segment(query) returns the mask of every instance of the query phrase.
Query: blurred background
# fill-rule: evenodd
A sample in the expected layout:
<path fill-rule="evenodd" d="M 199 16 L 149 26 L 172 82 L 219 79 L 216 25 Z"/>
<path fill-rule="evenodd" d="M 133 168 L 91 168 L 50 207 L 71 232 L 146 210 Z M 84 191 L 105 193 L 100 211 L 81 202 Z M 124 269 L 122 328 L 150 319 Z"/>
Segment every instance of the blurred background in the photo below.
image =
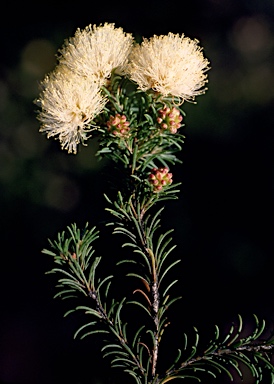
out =
<path fill-rule="evenodd" d="M 274 318 L 273 283 L 273 195 L 274 59 L 274 0 L 229 0 L 147 1 L 125 2 L 119 0 L 99 2 L 34 3 L 22 2 L 16 5 L 10 1 L 1 13 L 0 108 L 0 241 L 1 251 L 0 286 L 0 382 L 7 384 L 107 383 L 122 382 L 118 375 L 108 369 L 108 362 L 101 362 L 100 347 L 97 338 L 81 341 L 72 339 L 78 324 L 74 317 L 63 318 L 65 305 L 54 299 L 54 280 L 44 273 L 52 268 L 51 260 L 40 252 L 47 244 L 47 238 L 54 239 L 57 233 L 73 222 L 80 225 L 88 221 L 93 225 L 101 218 L 104 207 L 102 182 L 104 163 L 94 158 L 97 144 L 90 141 L 88 147 L 82 147 L 77 157 L 60 150 L 59 143 L 40 134 L 33 101 L 39 94 L 39 83 L 56 64 L 56 54 L 66 38 L 74 35 L 76 29 L 92 24 L 110 22 L 139 38 L 174 32 L 198 39 L 211 64 L 207 94 L 196 98 L 197 104 L 184 104 L 186 126 L 182 130 L 186 137 L 181 157 L 183 164 L 175 168 L 174 180 L 182 182 L 179 201 L 167 202 L 163 217 L 165 227 L 174 229 L 175 256 L 182 260 L 176 271 L 180 280 L 176 287 L 183 299 L 173 315 L 175 325 L 182 331 L 194 325 L 209 339 L 213 334 L 215 322 L 224 328 L 234 320 L 239 312 L 249 322 L 253 313 L 266 319 L 271 332 Z M 245 383 L 254 383 L 248 376 Z M 214 383 L 225 383 L 216 379 Z"/>

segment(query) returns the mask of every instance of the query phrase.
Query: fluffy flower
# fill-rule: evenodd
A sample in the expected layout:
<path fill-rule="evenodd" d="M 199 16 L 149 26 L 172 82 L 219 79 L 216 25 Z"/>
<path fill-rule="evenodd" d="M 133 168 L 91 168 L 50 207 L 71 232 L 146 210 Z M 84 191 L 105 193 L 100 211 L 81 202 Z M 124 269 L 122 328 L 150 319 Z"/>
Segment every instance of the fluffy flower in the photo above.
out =
<path fill-rule="evenodd" d="M 91 131 L 91 123 L 95 116 L 99 114 L 104 107 L 106 100 L 102 95 L 97 84 L 73 73 L 59 64 L 53 72 L 46 76 L 41 84 L 42 90 L 38 99 L 34 101 L 40 108 L 37 118 L 41 123 L 39 132 L 46 133 L 48 138 L 53 137 L 59 140 L 62 148 L 71 153 L 77 154 L 77 145 L 80 143 L 84 144 L 88 137 L 87 133 Z"/>
<path fill-rule="evenodd" d="M 209 61 L 203 56 L 202 49 L 198 45 L 198 41 L 189 39 L 183 35 L 169 33 L 168 35 L 154 36 L 149 39 L 144 39 L 142 43 L 134 47 L 130 56 L 130 62 L 127 69 L 128 76 L 139 85 L 139 89 L 145 91 L 151 89 L 165 96 L 171 95 L 179 98 L 183 101 L 192 101 L 196 96 L 206 92 L 204 86 L 207 81 L 205 72 L 209 69 Z"/>
<path fill-rule="evenodd" d="M 123 75 L 125 66 L 127 63 L 128 57 L 133 45 L 133 35 L 123 32 L 123 28 L 115 28 L 115 24 L 106 24 L 100 26 L 90 25 L 83 30 L 77 29 L 75 35 L 71 38 L 65 41 L 63 47 L 60 51 L 59 62 L 65 65 L 71 70 L 84 77 L 92 78 L 100 84 L 104 84 L 107 78 L 109 78 L 113 70 Z"/>

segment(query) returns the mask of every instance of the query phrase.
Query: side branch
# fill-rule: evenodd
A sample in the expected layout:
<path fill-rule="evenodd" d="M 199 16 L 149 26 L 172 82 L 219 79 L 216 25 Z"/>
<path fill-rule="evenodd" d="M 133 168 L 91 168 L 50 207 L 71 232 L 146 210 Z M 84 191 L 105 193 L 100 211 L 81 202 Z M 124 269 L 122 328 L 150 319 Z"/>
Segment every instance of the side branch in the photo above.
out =
<path fill-rule="evenodd" d="M 208 364 L 214 367 L 217 361 L 221 361 L 221 365 L 217 363 L 219 368 L 226 370 L 224 366 L 225 359 L 228 364 L 232 362 L 237 360 L 252 369 L 255 367 L 251 359 L 256 355 L 269 369 L 273 370 L 272 364 L 270 362 L 270 357 L 269 353 L 274 349 L 274 344 L 261 344 L 253 344 L 231 348 L 220 348 L 213 351 L 207 354 L 200 356 L 193 357 L 183 362 L 176 368 L 169 369 L 166 373 L 166 377 L 172 377 L 180 375 L 184 369 L 195 369 L 202 364 Z M 258 363 L 258 358 L 255 362 L 256 366 Z"/>
<path fill-rule="evenodd" d="M 89 291 L 89 297 L 90 297 L 95 301 L 96 305 L 96 310 L 100 316 L 101 318 L 108 327 L 114 336 L 118 339 L 120 344 L 124 349 L 131 357 L 138 368 L 143 375 L 144 373 L 144 368 L 142 367 L 140 362 L 138 358 L 133 352 L 128 343 L 122 332 L 117 331 L 117 330 L 114 323 L 113 322 L 108 316 L 105 310 L 102 306 L 95 290 L 91 291 Z"/>

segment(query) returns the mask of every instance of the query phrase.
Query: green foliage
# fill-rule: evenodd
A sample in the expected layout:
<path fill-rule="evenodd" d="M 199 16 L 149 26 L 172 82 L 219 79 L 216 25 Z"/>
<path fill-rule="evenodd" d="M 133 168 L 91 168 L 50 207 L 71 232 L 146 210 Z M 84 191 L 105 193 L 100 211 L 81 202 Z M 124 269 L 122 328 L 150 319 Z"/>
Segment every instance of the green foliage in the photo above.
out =
<path fill-rule="evenodd" d="M 76 331 L 75 336 L 83 338 L 94 333 L 103 333 L 105 337 L 102 341 L 102 355 L 109 359 L 112 367 L 119 368 L 129 375 L 139 384 L 164 383 L 173 379 L 183 379 L 201 381 L 204 373 L 213 377 L 224 371 L 233 382 L 232 371 L 243 377 L 243 365 L 249 369 L 257 384 L 262 382 L 265 370 L 270 370 L 271 383 L 274 383 L 274 368 L 271 361 L 274 340 L 260 339 L 267 327 L 265 322 L 261 322 L 254 316 L 255 321 L 254 330 L 247 336 L 242 336 L 243 324 L 241 316 L 225 335 L 221 337 L 219 328 L 216 326 L 214 335 L 206 348 L 199 348 L 199 334 L 196 327 L 194 340 L 190 341 L 185 333 L 182 347 L 175 356 L 171 366 L 158 366 L 158 359 L 166 328 L 169 323 L 169 311 L 180 298 L 173 295 L 172 289 L 178 280 L 172 279 L 170 271 L 181 261 L 172 259 L 171 255 L 175 247 L 172 243 L 171 230 L 161 233 L 161 217 L 164 207 L 161 203 L 178 197 L 180 183 L 162 183 L 161 188 L 156 189 L 149 176 L 154 168 L 161 169 L 181 162 L 176 155 L 181 150 L 184 138 L 183 134 L 160 130 L 157 118 L 159 111 L 166 106 L 171 108 L 175 107 L 184 115 L 175 98 L 165 98 L 137 90 L 129 80 L 113 75 L 108 86 L 102 89 L 109 100 L 104 111 L 93 122 L 99 126 L 97 131 L 100 147 L 97 154 L 99 158 L 109 158 L 121 171 L 122 179 L 121 188 L 117 187 L 114 197 L 105 194 L 107 209 L 112 219 L 105 225 L 113 227 L 113 235 L 117 235 L 122 239 L 121 246 L 128 256 L 117 256 L 116 264 L 118 268 L 125 266 L 127 276 L 135 287 L 132 292 L 125 292 L 123 298 L 115 297 L 115 275 L 99 275 L 99 265 L 103 257 L 97 255 L 93 244 L 99 236 L 99 231 L 94 227 L 89 230 L 88 223 L 82 231 L 74 224 L 68 227 L 66 232 L 59 234 L 56 241 L 50 241 L 50 249 L 42 252 L 53 257 L 56 266 L 49 272 L 60 276 L 56 286 L 57 292 L 55 297 L 64 299 L 85 297 L 87 305 L 78 305 L 67 312 L 83 311 L 89 320 Z M 107 129 L 110 118 L 116 114 L 125 115 L 131 129 L 125 134 L 116 134 Z M 128 323 L 128 309 L 132 304 L 139 313 L 138 321 Z"/>
<path fill-rule="evenodd" d="M 233 324 L 227 333 L 221 339 L 219 327 L 216 324 L 214 337 L 210 340 L 209 344 L 202 353 L 198 353 L 199 334 L 196 328 L 194 328 L 195 334 L 195 341 L 189 347 L 187 335 L 185 334 L 184 352 L 186 353 L 182 362 L 182 351 L 180 350 L 174 363 L 166 372 L 167 377 L 174 378 L 184 377 L 194 375 L 198 371 L 205 372 L 215 377 L 219 373 L 224 372 L 233 382 L 233 371 L 237 373 L 240 378 L 243 379 L 243 366 L 247 367 L 255 379 L 256 384 L 261 383 L 264 377 L 263 374 L 264 370 L 270 370 L 271 383 L 274 383 L 274 377 L 273 366 L 271 362 L 271 351 L 273 347 L 273 339 L 260 340 L 260 338 L 265 330 L 266 325 L 264 321 L 260 323 L 256 315 L 254 315 L 255 322 L 254 329 L 248 336 L 242 336 L 243 328 L 243 320 L 239 314 L 237 324 Z"/>
<path fill-rule="evenodd" d="M 123 163 L 125 167 L 130 167 L 132 175 L 144 172 L 149 168 L 157 166 L 156 160 L 164 166 L 168 166 L 168 164 L 174 164 L 181 161 L 176 156 L 177 152 L 181 151 L 184 138 L 183 134 L 176 134 L 176 137 L 168 131 L 166 132 L 161 131 L 157 122 L 158 112 L 166 105 L 171 107 L 175 103 L 179 101 L 174 98 L 164 98 L 159 95 L 157 99 L 151 94 L 138 91 L 128 79 L 122 79 L 118 76 L 113 76 L 109 85 L 109 89 L 104 87 L 103 90 L 108 98 L 108 102 L 104 114 L 100 114 L 95 121 L 101 128 L 98 129 L 100 142 L 100 149 L 97 154 L 99 156 L 104 156 L 114 161 Z M 106 123 L 109 119 L 109 116 L 117 113 L 124 114 L 130 124 L 130 135 L 123 137 L 114 135 L 106 130 Z M 183 116 L 185 113 L 177 106 Z"/>

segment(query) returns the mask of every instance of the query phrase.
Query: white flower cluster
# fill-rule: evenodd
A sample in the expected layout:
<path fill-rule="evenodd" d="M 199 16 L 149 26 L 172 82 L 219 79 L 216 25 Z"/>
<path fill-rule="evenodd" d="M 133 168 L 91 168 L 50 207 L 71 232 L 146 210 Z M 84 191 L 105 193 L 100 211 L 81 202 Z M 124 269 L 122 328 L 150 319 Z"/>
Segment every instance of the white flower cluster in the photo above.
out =
<path fill-rule="evenodd" d="M 94 26 L 90 25 L 83 30 L 78 29 L 73 37 L 65 41 L 63 47 L 59 50 L 58 64 L 52 73 L 46 76 L 41 83 L 42 89 L 38 99 L 34 101 L 40 108 L 37 119 L 41 122 L 40 132 L 46 133 L 48 138 L 53 136 L 60 141 L 61 147 L 71 153 L 77 153 L 77 145 L 80 143 L 84 144 L 93 128 L 92 121 L 103 110 L 107 100 L 102 94 L 101 87 L 105 85 L 113 72 L 126 76 L 132 81 L 136 83 L 139 89 L 143 91 L 151 90 L 164 96 L 176 96 L 183 102 L 193 100 L 196 96 L 205 92 L 204 86 L 206 81 L 209 62 L 204 57 L 197 41 L 178 35 L 170 33 L 166 36 L 154 36 L 150 39 L 145 39 L 140 45 L 135 43 L 132 35 L 124 32 L 121 27 L 116 29 L 114 24 L 105 23 L 104 25 Z"/>
<path fill-rule="evenodd" d="M 204 86 L 206 82 L 206 73 L 209 64 L 208 60 L 203 57 L 202 50 L 198 45 L 198 41 L 189 39 L 183 35 L 169 33 L 168 35 L 162 36 L 158 36 L 154 35 L 151 39 L 145 39 L 140 46 L 136 45 L 132 51 L 128 68 L 128 73 L 131 79 L 136 82 L 141 90 L 145 91 L 151 89 L 165 96 L 171 95 L 176 96 L 182 100 L 191 101 L 197 96 L 205 92 Z"/>
<path fill-rule="evenodd" d="M 43 90 L 36 102 L 41 108 L 38 118 L 41 123 L 40 132 L 46 132 L 48 138 L 53 137 L 58 137 L 62 148 L 68 151 L 68 153 L 77 153 L 77 145 L 80 143 L 84 144 L 92 128 L 90 124 L 94 117 L 102 111 L 107 99 L 103 97 L 98 86 L 93 82 L 88 81 L 84 78 L 72 72 L 68 71 L 66 67 L 59 65 L 52 73 L 47 76 L 42 83 Z"/>

